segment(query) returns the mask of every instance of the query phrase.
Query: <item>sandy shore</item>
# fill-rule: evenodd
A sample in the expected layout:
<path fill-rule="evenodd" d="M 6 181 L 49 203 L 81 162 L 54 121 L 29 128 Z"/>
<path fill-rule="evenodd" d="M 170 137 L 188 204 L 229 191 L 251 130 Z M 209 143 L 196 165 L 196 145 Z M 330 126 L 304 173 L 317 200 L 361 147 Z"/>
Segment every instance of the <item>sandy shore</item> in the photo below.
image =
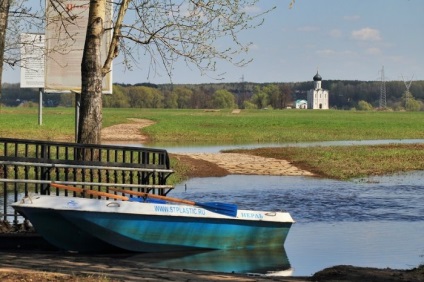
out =
<path fill-rule="evenodd" d="M 213 164 L 227 171 L 227 174 L 261 175 L 271 175 L 304 176 L 314 176 L 311 172 L 300 169 L 285 160 L 281 160 L 272 158 L 267 158 L 256 156 L 243 154 L 229 153 L 180 153 L 176 155 L 189 157 L 193 159 L 205 161 Z M 124 124 L 120 124 L 105 128 L 102 131 L 102 141 L 107 142 L 120 141 L 118 142 L 126 141 L 130 142 L 133 141 L 142 142 L 148 140 L 147 136 L 141 135 L 141 129 L 154 124 L 154 122 L 146 119 L 136 119 L 127 119 L 130 121 Z"/>
<path fill-rule="evenodd" d="M 313 173 L 298 168 L 285 160 L 271 158 L 235 153 L 190 153 L 188 154 L 179 154 L 181 155 L 185 155 L 194 159 L 207 161 L 213 163 L 229 172 L 229 174 L 256 175 L 299 176 L 313 176 Z"/>

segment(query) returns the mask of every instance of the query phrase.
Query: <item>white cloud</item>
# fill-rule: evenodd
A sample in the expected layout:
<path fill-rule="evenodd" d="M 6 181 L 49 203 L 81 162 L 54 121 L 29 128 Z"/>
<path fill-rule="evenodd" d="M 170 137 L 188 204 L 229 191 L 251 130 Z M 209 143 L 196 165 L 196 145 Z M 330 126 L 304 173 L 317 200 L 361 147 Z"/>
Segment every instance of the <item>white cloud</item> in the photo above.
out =
<path fill-rule="evenodd" d="M 379 30 L 367 27 L 362 29 L 353 31 L 352 34 L 352 38 L 356 40 L 367 41 L 377 41 L 381 40 L 381 38 Z"/>

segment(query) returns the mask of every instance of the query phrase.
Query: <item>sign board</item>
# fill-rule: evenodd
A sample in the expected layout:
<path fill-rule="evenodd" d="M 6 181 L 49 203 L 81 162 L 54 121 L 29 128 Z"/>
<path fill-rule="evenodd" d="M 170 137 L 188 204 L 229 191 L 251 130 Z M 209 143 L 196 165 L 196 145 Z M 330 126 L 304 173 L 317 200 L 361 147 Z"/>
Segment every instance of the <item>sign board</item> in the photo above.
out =
<path fill-rule="evenodd" d="M 28 33 L 24 33 L 20 35 L 20 43 L 21 65 L 21 80 L 20 78 L 22 88 L 44 88 L 44 63 L 45 55 L 44 57 L 45 45 L 45 38 L 44 34 Z"/>
<path fill-rule="evenodd" d="M 60 92 L 67 93 L 74 92 L 81 93 L 81 65 L 82 59 L 89 13 L 89 0 L 57 0 L 55 1 L 46 1 L 46 54 L 45 77 L 45 92 Z M 101 56 L 103 62 L 108 51 L 109 44 L 111 40 L 111 30 L 104 33 L 101 44 Z M 112 94 L 112 72 L 109 72 L 103 79 L 103 85 L 102 89 L 103 93 Z M 107 9 L 105 23 L 105 28 L 111 27 L 112 23 L 112 1 L 106 1 Z"/>

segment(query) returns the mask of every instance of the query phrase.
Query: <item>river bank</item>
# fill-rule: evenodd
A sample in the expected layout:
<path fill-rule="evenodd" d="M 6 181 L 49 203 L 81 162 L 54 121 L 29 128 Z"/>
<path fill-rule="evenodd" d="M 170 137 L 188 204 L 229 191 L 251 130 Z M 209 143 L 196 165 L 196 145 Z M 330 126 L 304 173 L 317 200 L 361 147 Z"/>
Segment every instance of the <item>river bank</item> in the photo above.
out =
<path fill-rule="evenodd" d="M 85 256 L 54 251 L 50 252 L 18 249 L 11 251 L 7 250 L 0 252 L 0 281 L 7 281 L 125 281 L 258 281 L 377 281 L 424 281 L 424 266 L 408 270 L 403 270 L 368 268 L 349 266 L 337 266 L 325 269 L 316 273 L 310 277 L 274 277 L 233 274 L 183 270 L 185 269 L 153 268 L 150 264 L 145 262 L 141 263 L 129 258 L 112 256 Z M 197 168 L 190 170 L 190 177 L 222 176 L 242 172 L 231 170 L 231 166 L 242 170 L 249 166 L 252 172 L 258 171 L 257 167 L 251 167 L 251 161 L 244 161 L 240 158 L 231 158 L 227 161 L 227 165 L 220 160 L 212 161 L 217 155 L 197 157 L 192 155 L 177 155 L 187 166 Z M 293 169 L 292 165 L 287 162 L 287 169 Z M 295 169 L 295 173 L 305 173 L 304 171 Z M 240 164 L 230 164 L 230 161 L 236 161 Z M 155 261 L 154 254 L 150 260 Z M 256 160 L 255 164 L 261 163 Z"/>

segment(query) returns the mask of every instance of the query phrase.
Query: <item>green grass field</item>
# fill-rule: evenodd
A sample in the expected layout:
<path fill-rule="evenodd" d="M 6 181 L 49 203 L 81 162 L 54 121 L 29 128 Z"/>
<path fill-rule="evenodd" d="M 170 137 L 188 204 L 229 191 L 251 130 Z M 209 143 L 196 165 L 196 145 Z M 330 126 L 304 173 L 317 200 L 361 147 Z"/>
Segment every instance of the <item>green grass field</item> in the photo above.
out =
<path fill-rule="evenodd" d="M 420 130 L 424 127 L 424 113 L 416 112 L 369 112 L 335 111 L 280 110 L 247 110 L 237 114 L 233 114 L 228 109 L 217 112 L 210 112 L 202 110 L 142 110 L 133 113 L 138 117 L 154 120 L 158 123 L 143 130 L 150 135 L 152 141 L 161 142 L 230 142 L 239 143 L 254 142 L 267 143 L 345 140 L 394 139 L 407 139 L 424 138 L 424 131 Z M 108 109 L 105 113 L 105 124 L 107 124 L 108 115 L 115 116 L 118 112 Z"/>
<path fill-rule="evenodd" d="M 143 133 L 148 135 L 153 143 L 175 143 L 186 145 L 196 142 L 220 144 L 239 143 L 270 143 L 348 140 L 379 140 L 390 139 L 395 141 L 402 139 L 424 139 L 424 112 L 379 112 L 288 110 L 244 110 L 236 115 L 229 110 L 214 111 L 196 110 L 130 109 L 104 109 L 103 127 L 128 122 L 127 118 L 140 118 L 154 120 L 156 124 L 143 129 Z M 252 150 L 243 152 L 270 157 L 283 158 L 325 177 L 341 179 L 424 169 L 424 147 L 420 145 L 403 145 L 312 147 L 306 148 L 294 147 L 270 148 L 262 150 Z M 74 140 L 74 110 L 70 108 L 44 108 L 43 125 L 38 125 L 38 113 L 36 108 L 2 108 L 0 115 L 0 137 L 48 140 Z M 178 174 L 179 167 L 174 167 Z"/>
<path fill-rule="evenodd" d="M 278 110 L 244 110 L 238 114 L 234 114 L 229 110 L 214 111 L 194 110 L 133 109 L 104 109 L 103 120 L 103 127 L 128 122 L 126 118 L 143 118 L 153 120 L 158 123 L 144 129 L 143 133 L 148 134 L 153 142 L 177 142 L 181 143 L 198 142 L 253 143 L 299 142 L 345 140 L 400 139 L 424 139 L 424 112 L 368 112 L 346 111 Z M 0 115 L 0 137 L 56 140 L 55 139 L 73 138 L 74 132 L 74 110 L 70 108 L 43 108 L 43 125 L 38 126 L 38 114 L 36 108 L 2 108 Z"/>

